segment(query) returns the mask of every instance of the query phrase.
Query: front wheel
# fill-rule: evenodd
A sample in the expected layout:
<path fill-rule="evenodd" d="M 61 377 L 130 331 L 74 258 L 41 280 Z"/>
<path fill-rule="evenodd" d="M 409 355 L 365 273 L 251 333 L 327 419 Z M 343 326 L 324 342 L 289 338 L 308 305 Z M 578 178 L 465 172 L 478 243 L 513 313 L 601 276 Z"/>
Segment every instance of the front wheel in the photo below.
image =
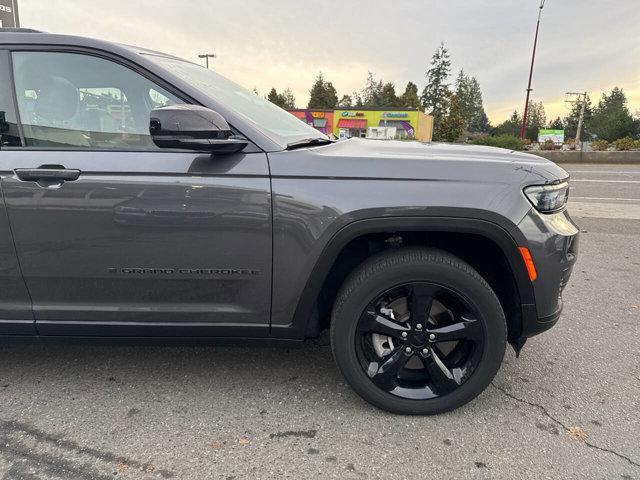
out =
<path fill-rule="evenodd" d="M 489 384 L 499 369 L 505 352 L 507 334 L 504 313 L 496 296 L 484 279 L 464 261 L 446 252 L 428 248 L 404 248 L 384 252 L 367 260 L 350 275 L 339 292 L 332 312 L 331 341 L 334 357 L 340 370 L 353 389 L 368 402 L 387 411 L 404 414 L 437 414 L 460 407 L 480 394 Z"/>

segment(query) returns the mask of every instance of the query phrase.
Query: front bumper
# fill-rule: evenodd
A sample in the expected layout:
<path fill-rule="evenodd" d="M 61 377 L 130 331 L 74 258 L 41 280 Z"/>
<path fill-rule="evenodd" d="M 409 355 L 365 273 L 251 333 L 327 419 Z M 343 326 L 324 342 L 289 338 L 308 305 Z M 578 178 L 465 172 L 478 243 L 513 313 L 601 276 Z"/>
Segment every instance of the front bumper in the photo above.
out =
<path fill-rule="evenodd" d="M 525 339 L 547 330 L 556 324 L 562 312 L 562 293 L 568 283 L 577 258 L 579 241 L 579 230 L 566 210 L 555 214 L 541 214 L 532 208 L 518 226 L 526 238 L 539 277 L 533 282 L 535 305 L 523 305 L 523 319 L 520 343 L 524 343 Z"/>

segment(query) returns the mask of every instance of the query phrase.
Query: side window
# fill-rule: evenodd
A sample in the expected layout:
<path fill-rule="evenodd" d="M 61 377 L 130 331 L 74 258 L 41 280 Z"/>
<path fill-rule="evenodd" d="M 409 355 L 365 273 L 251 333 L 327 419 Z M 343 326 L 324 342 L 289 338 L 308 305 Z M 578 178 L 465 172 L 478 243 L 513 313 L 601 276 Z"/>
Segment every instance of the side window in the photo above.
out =
<path fill-rule="evenodd" d="M 13 52 L 13 66 L 18 109 L 26 146 L 57 148 L 128 149 L 156 149 L 149 135 L 148 128 L 150 111 L 155 107 L 183 103 L 178 98 L 132 70 L 115 62 L 86 54 L 54 52 Z"/>
<path fill-rule="evenodd" d="M 4 50 L 0 50 L 0 149 L 4 146 L 20 146 L 20 139 L 18 131 L 10 79 L 10 73 L 8 69 L 8 51 Z"/>

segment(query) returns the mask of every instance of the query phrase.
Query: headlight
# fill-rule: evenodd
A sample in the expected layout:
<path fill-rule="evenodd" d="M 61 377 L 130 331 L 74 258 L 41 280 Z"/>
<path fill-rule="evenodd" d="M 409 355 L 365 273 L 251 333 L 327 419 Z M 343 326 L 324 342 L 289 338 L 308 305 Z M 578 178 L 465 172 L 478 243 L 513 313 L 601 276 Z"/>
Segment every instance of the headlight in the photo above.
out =
<path fill-rule="evenodd" d="M 567 181 L 554 185 L 538 185 L 526 187 L 524 190 L 525 195 L 535 208 L 542 213 L 551 213 L 559 211 L 563 209 L 567 202 L 569 194 L 569 185 Z"/>

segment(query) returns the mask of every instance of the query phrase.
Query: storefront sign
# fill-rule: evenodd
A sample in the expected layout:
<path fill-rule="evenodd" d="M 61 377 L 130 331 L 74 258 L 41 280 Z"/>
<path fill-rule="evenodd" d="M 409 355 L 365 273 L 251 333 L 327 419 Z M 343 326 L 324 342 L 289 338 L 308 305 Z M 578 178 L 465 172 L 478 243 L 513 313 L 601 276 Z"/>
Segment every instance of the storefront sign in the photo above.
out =
<path fill-rule="evenodd" d="M 382 115 L 383 118 L 406 118 L 408 117 L 408 113 L 402 112 L 383 112 Z"/>
<path fill-rule="evenodd" d="M 342 117 L 364 117 L 364 113 L 363 112 L 343 111 L 341 114 Z"/>
<path fill-rule="evenodd" d="M 324 118 L 325 116 L 325 112 L 311 112 L 312 117 L 315 118 Z"/>

